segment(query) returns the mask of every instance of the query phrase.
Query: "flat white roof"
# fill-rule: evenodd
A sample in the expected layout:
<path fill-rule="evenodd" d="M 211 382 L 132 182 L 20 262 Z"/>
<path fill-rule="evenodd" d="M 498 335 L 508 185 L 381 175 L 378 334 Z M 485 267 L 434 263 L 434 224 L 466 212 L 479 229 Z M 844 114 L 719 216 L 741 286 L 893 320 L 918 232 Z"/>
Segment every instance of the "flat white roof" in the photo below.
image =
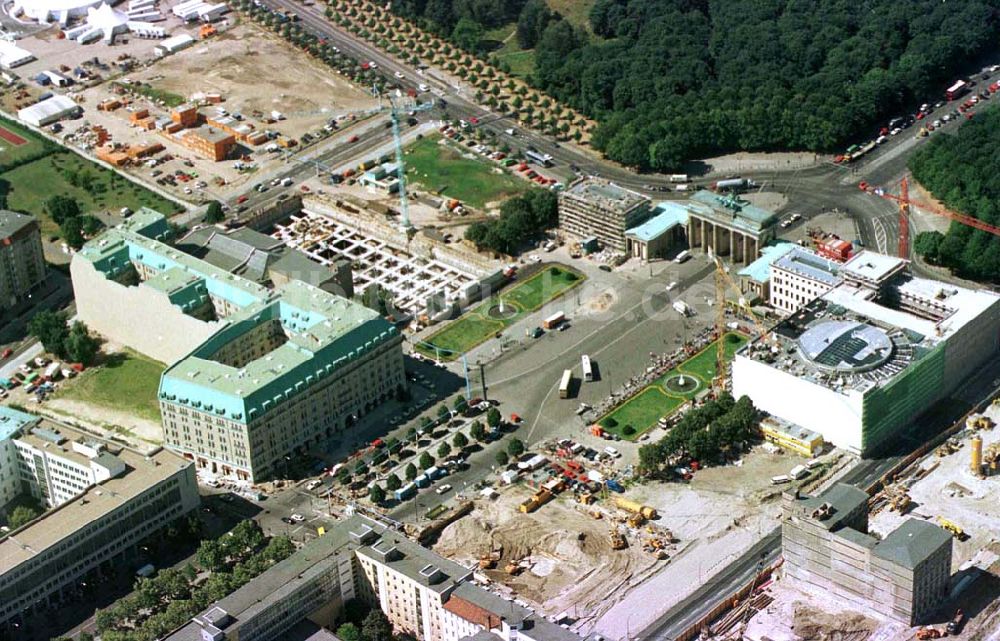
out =
<path fill-rule="evenodd" d="M 0 40 L 0 65 L 6 68 L 11 68 L 30 61 L 34 59 L 34 55 L 30 52 L 24 49 L 19 47 L 12 42 Z"/>
<path fill-rule="evenodd" d="M 840 266 L 841 273 L 849 276 L 853 275 L 860 279 L 876 282 L 880 282 L 889 276 L 903 268 L 909 262 L 905 259 L 867 251 L 862 251 Z"/>
<path fill-rule="evenodd" d="M 45 100 L 18 111 L 18 118 L 27 122 L 39 122 L 47 118 L 64 114 L 76 108 L 77 104 L 71 99 L 63 95 L 56 94 Z"/>
<path fill-rule="evenodd" d="M 827 301 L 841 306 L 876 321 L 920 334 L 928 340 L 945 340 L 975 318 L 986 311 L 1000 299 L 998 295 L 985 290 L 972 290 L 947 283 L 925 279 L 913 278 L 899 286 L 899 294 L 934 303 L 938 307 L 947 308 L 951 312 L 939 322 L 917 316 L 904 310 L 885 307 L 874 301 L 874 291 L 844 283 L 836 287 L 822 297 Z"/>
<path fill-rule="evenodd" d="M 176 48 L 194 42 L 194 38 L 187 34 L 181 34 L 166 39 L 160 42 L 158 46 L 168 49 Z"/>

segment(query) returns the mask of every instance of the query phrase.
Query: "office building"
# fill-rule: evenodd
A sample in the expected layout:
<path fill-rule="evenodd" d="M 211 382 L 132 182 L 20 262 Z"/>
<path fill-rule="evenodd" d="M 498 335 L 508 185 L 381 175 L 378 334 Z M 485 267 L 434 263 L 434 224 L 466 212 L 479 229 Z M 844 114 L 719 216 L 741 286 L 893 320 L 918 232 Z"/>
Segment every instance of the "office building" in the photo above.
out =
<path fill-rule="evenodd" d="M 74 257 L 71 267 L 79 317 L 99 333 L 168 364 L 159 388 L 165 443 L 210 473 L 255 481 L 265 480 L 295 455 L 342 431 L 405 387 L 400 332 L 375 312 L 342 297 L 296 279 L 292 270 L 276 291 L 165 244 L 170 234 L 161 215 L 147 209 L 85 245 Z"/>
<path fill-rule="evenodd" d="M 997 353 L 1000 342 L 1000 296 L 993 293 L 915 277 L 908 273 L 905 260 L 864 251 L 839 267 L 840 283 L 737 351 L 732 367 L 733 395 L 748 395 L 756 407 L 795 425 L 820 433 L 826 441 L 864 456 L 876 454 L 894 443 L 915 419 L 953 391 Z"/>
<path fill-rule="evenodd" d="M 559 194 L 559 230 L 579 238 L 596 237 L 604 246 L 619 252 L 626 252 L 626 231 L 644 222 L 650 215 L 650 202 L 646 197 L 604 180 L 589 178 L 584 178 L 573 183 Z"/>
<path fill-rule="evenodd" d="M 118 571 L 135 556 L 139 544 L 198 506 L 199 500 L 193 464 L 161 448 L 145 454 L 94 437 L 53 421 L 0 407 L 0 430 L 16 425 L 0 443 L 0 474 L 11 466 L 10 453 L 13 448 L 20 486 L 55 507 L 0 539 L 0 625 L 17 620 L 20 615 L 58 604 L 78 587 L 79 582 L 94 572 Z"/>
<path fill-rule="evenodd" d="M 41 241 L 40 227 L 35 217 L 0 209 L 0 317 L 7 310 L 23 302 L 32 291 L 45 281 L 46 271 Z"/>
<path fill-rule="evenodd" d="M 946 597 L 951 568 L 952 540 L 951 534 L 934 524 L 915 518 L 908 519 L 881 541 L 867 533 L 868 494 L 847 484 L 838 484 L 819 497 L 800 495 L 797 491 L 784 493 L 782 499 L 782 546 L 784 575 L 791 585 L 825 596 L 834 595 L 864 613 L 874 612 L 910 626 L 925 622 Z"/>
<path fill-rule="evenodd" d="M 787 314 L 793 313 L 803 306 L 834 288 L 840 282 L 839 273 L 840 264 L 801 247 L 795 247 L 771 263 L 770 274 L 769 301 L 772 308 Z"/>
<path fill-rule="evenodd" d="M 751 263 L 760 256 L 761 248 L 775 236 L 776 214 L 755 206 L 735 195 L 721 195 L 703 189 L 692 195 L 688 204 L 690 209 L 687 228 L 687 240 L 690 248 L 700 248 L 707 253 L 710 249 L 716 256 L 727 257 L 731 263 Z"/>
<path fill-rule="evenodd" d="M 351 516 L 230 595 L 217 602 L 167 637 L 164 641 L 220 641 L 224 639 L 246 641 L 272 641 L 288 639 L 297 630 L 333 625 L 346 602 L 356 598 L 383 611 L 398 632 L 422 641 L 457 641 L 471 637 L 487 640 L 522 638 L 526 641 L 580 641 L 578 636 L 513 602 L 500 597 L 471 582 L 472 570 L 443 558 L 397 532 L 362 516 Z"/>

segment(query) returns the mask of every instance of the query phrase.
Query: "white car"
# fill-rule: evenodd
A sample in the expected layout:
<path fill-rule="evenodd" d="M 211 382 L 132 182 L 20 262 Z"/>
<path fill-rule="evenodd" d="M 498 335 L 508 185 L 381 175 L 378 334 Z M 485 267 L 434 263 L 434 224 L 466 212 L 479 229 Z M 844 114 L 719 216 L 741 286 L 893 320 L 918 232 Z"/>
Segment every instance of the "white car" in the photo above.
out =
<path fill-rule="evenodd" d="M 396 71 L 395 73 L 394 71 L 394 76 L 398 79 L 403 79 L 405 75 L 398 71 Z"/>
<path fill-rule="evenodd" d="M 306 486 L 308 490 L 312 490 L 321 485 L 322 485 L 322 481 L 318 479 L 315 479 L 311 481 Z"/>
<path fill-rule="evenodd" d="M 305 519 L 301 514 L 293 514 L 289 516 L 290 520 L 296 523 L 300 523 L 306 520 Z"/>
<path fill-rule="evenodd" d="M 452 489 L 452 484 L 444 484 L 435 490 L 436 494 L 441 495 L 445 494 Z"/>
<path fill-rule="evenodd" d="M 671 281 L 666 287 L 666 291 L 671 291 L 677 286 L 677 282 L 675 281 Z"/>

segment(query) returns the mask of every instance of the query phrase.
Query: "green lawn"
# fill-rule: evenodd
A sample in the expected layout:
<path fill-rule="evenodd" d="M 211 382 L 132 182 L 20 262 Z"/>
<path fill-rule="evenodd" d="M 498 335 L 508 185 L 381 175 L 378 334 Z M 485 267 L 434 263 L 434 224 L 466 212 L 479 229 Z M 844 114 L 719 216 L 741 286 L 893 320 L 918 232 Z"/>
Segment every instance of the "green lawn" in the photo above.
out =
<path fill-rule="evenodd" d="M 0 118 L 0 126 L 12 133 L 25 139 L 26 143 L 19 145 L 15 145 L 4 139 L 0 139 L 0 170 L 27 157 L 34 157 L 47 151 L 55 151 L 55 145 L 49 142 L 28 129 L 11 120 Z"/>
<path fill-rule="evenodd" d="M 555 11 L 561 14 L 572 24 L 577 27 L 590 31 L 589 13 L 596 0 L 547 0 L 547 3 L 551 10 Z"/>
<path fill-rule="evenodd" d="M 82 373 L 75 379 L 64 382 L 58 396 L 135 415 L 148 420 L 160 422 L 160 414 L 157 394 L 160 377 L 165 368 L 163 364 L 131 351 L 109 355 L 106 363 L 94 367 Z"/>
<path fill-rule="evenodd" d="M 47 216 L 43 206 L 44 202 L 53 195 L 62 194 L 76 199 L 85 213 L 104 210 L 116 211 L 126 206 L 135 211 L 142 206 L 148 206 L 169 216 L 179 208 L 176 204 L 114 173 L 71 152 L 61 151 L 0 174 L 0 178 L 9 181 L 8 208 L 28 212 L 39 217 L 44 235 L 58 235 L 58 226 Z M 77 186 L 72 185 L 67 178 L 75 174 L 81 177 Z"/>
<path fill-rule="evenodd" d="M 511 75 L 521 78 L 524 78 L 534 71 L 535 63 L 535 54 L 534 50 L 515 50 L 506 53 L 502 52 L 497 54 L 497 58 L 506 62 L 509 66 Z"/>
<path fill-rule="evenodd" d="M 523 193 L 530 188 L 528 183 L 504 172 L 498 173 L 498 168 L 484 161 L 462 155 L 475 156 L 471 149 L 458 147 L 450 143 L 438 144 L 443 139 L 436 134 L 419 140 L 406 149 L 406 171 L 408 181 L 419 183 L 427 190 L 449 198 L 457 199 L 473 207 L 482 209 L 487 203 L 496 202 Z"/>
<path fill-rule="evenodd" d="M 496 303 L 492 299 L 485 301 L 417 346 L 418 351 L 425 355 L 447 361 L 453 360 L 528 314 L 585 281 L 585 276 L 564 266 L 548 266 L 539 273 L 516 285 L 500 295 L 500 299 L 516 308 L 518 312 L 508 319 L 502 320 L 490 318 L 487 311 Z M 435 347 L 443 351 L 438 353 Z"/>
<path fill-rule="evenodd" d="M 711 386 L 716 370 L 716 342 L 713 342 L 696 354 L 669 371 L 623 405 L 604 416 L 598 421 L 606 431 L 614 433 L 628 440 L 634 440 L 642 434 L 655 426 L 659 419 L 670 415 L 685 402 Z M 686 392 L 673 391 L 665 386 L 665 382 L 682 374 L 696 378 L 699 382 L 698 387 Z M 728 361 L 732 360 L 735 353 L 746 341 L 745 337 L 732 333 L 726 333 L 722 339 L 725 343 L 725 356 Z M 627 425 L 631 425 L 636 431 L 630 435 L 625 435 L 622 430 Z"/>

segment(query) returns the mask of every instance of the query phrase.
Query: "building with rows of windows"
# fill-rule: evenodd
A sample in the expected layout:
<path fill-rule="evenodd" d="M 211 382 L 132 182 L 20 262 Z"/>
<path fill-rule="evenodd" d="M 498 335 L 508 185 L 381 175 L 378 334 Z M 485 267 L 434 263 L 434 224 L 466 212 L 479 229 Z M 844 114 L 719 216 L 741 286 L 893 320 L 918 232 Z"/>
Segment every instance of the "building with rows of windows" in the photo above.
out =
<path fill-rule="evenodd" d="M 119 571 L 123 563 L 134 557 L 139 544 L 200 504 L 193 463 L 161 448 L 143 454 L 54 421 L 0 406 L 0 498 L 4 503 L 28 493 L 49 508 L 41 516 L 0 536 L 0 626 L 17 621 L 25 614 L 60 603 L 65 597 L 72 597 L 86 577 L 105 572 Z"/>
<path fill-rule="evenodd" d="M 124 224 L 91 241 L 73 257 L 71 268 L 79 318 L 109 338 L 169 364 L 160 381 L 159 396 L 166 445 L 192 460 L 209 474 L 257 482 L 273 477 L 292 456 L 322 443 L 401 391 L 405 384 L 400 332 L 375 312 L 347 299 L 298 280 L 288 280 L 275 290 L 227 271 L 178 250 L 165 242 L 171 234 L 162 215 L 145 209 Z"/>

